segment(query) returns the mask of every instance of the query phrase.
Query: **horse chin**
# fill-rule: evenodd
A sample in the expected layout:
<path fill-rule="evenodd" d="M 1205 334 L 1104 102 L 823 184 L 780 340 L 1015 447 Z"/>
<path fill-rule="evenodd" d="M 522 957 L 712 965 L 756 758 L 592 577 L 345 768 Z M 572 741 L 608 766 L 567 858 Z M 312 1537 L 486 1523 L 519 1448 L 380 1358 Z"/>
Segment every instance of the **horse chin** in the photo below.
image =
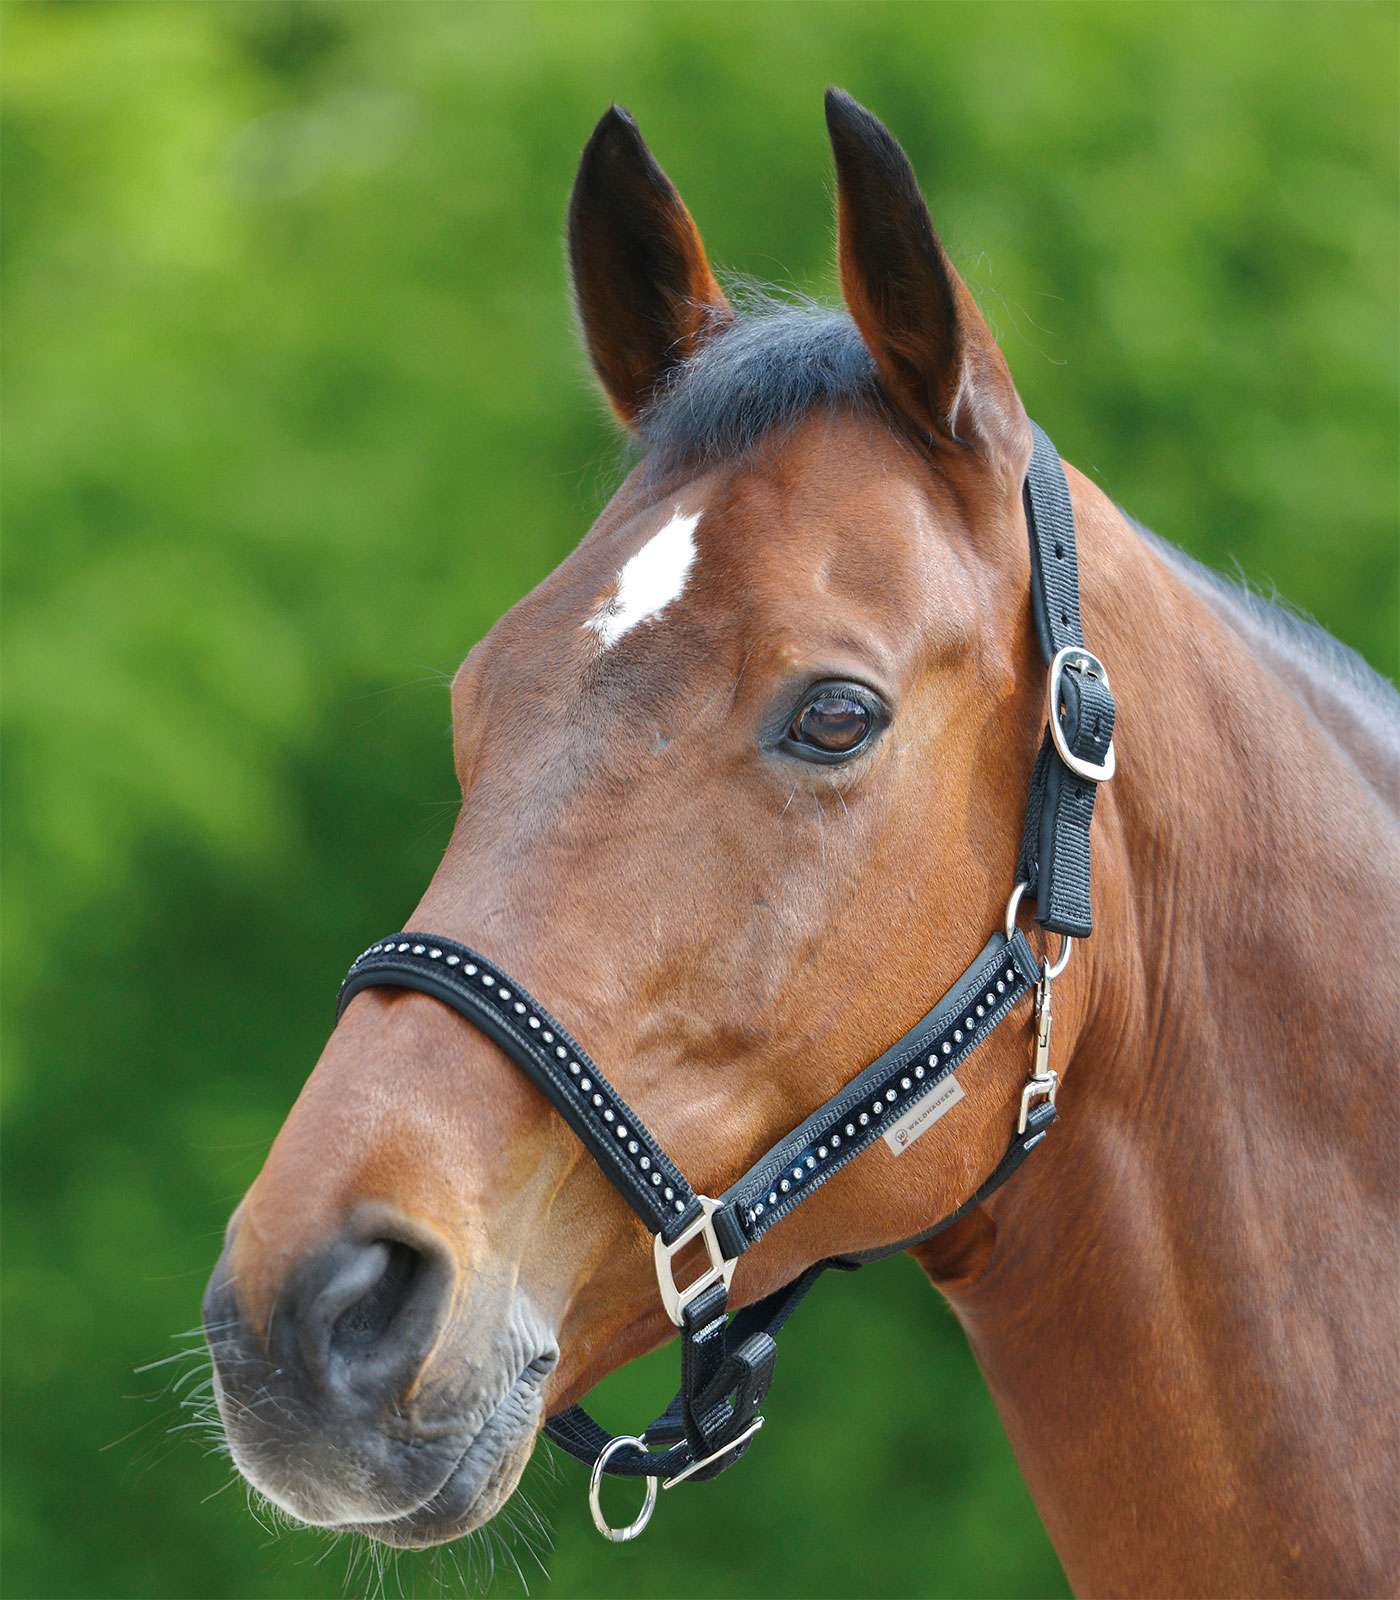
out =
<path fill-rule="evenodd" d="M 538 1427 L 532 1426 L 523 1431 L 523 1436 L 508 1440 L 495 1450 L 483 1450 L 484 1435 L 478 1435 L 431 1501 L 409 1514 L 387 1521 L 342 1524 L 338 1531 L 357 1532 L 391 1547 L 408 1549 L 425 1548 L 465 1536 L 491 1520 L 507 1502 L 517 1486 L 532 1453 Z"/>
<path fill-rule="evenodd" d="M 543 1417 L 542 1381 L 553 1361 L 537 1361 L 527 1365 L 497 1409 L 454 1459 L 450 1449 L 440 1457 L 447 1465 L 441 1482 L 430 1496 L 411 1508 L 385 1517 L 367 1516 L 353 1502 L 365 1496 L 333 1481 L 290 1483 L 262 1451 L 245 1446 L 236 1427 L 225 1430 L 236 1467 L 259 1495 L 297 1522 L 338 1532 L 354 1532 L 398 1548 L 422 1548 L 461 1537 L 491 1520 L 513 1493 L 530 1458 Z M 433 1447 L 440 1451 L 446 1440 L 433 1440 Z"/>

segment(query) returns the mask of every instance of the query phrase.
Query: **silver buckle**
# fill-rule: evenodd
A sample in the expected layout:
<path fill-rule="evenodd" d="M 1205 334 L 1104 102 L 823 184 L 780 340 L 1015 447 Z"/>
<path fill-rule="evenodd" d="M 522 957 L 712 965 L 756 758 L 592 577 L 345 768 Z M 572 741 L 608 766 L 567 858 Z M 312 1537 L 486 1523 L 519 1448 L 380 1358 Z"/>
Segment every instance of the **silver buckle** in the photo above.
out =
<path fill-rule="evenodd" d="M 692 1464 L 679 1473 L 662 1482 L 662 1489 L 668 1490 L 685 1481 L 700 1470 L 732 1451 L 751 1438 L 764 1426 L 765 1418 L 760 1414 L 742 1433 L 706 1458 Z"/>
<path fill-rule="evenodd" d="M 1084 647 L 1067 646 L 1056 653 L 1049 666 L 1047 697 L 1048 718 L 1053 743 L 1064 764 L 1081 778 L 1098 783 L 1110 780 L 1116 769 L 1116 757 L 1112 739 L 1102 762 L 1094 763 L 1073 753 L 1069 747 L 1060 722 L 1060 692 L 1063 673 L 1068 667 L 1083 672 L 1109 686 L 1108 674 L 1101 661 Z"/>
<path fill-rule="evenodd" d="M 660 1295 L 667 1314 L 676 1326 L 682 1326 L 682 1312 L 698 1295 L 721 1281 L 728 1290 L 738 1258 L 726 1259 L 712 1225 L 712 1217 L 720 1208 L 720 1202 L 705 1196 L 695 1196 L 702 1213 L 682 1231 L 671 1244 L 667 1244 L 660 1233 L 654 1236 L 654 1257 Z M 710 1265 L 700 1277 L 683 1289 L 675 1283 L 673 1261 L 678 1252 L 698 1236 L 703 1238 Z"/>
<path fill-rule="evenodd" d="M 1059 1082 L 1058 1074 L 1052 1069 L 1048 1074 L 1031 1078 L 1023 1088 L 1017 1129 L 1018 1135 L 1025 1134 L 1033 1102 L 1039 1099 L 1046 1099 L 1053 1108 L 1055 1104 Z"/>

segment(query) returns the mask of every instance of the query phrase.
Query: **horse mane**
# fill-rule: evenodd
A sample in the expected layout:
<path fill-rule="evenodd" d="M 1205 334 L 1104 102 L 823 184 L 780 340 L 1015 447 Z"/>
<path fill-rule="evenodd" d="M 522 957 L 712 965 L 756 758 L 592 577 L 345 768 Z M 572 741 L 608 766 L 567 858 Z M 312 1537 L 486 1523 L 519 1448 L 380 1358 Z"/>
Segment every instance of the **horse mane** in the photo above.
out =
<path fill-rule="evenodd" d="M 744 456 L 815 410 L 840 409 L 874 412 L 896 426 L 896 417 L 880 383 L 874 359 L 848 314 L 804 296 L 745 281 L 726 286 L 737 315 L 721 334 L 702 342 L 694 353 L 675 365 L 638 420 L 639 441 L 649 449 L 649 467 L 655 475 L 667 474 L 685 466 L 705 465 Z"/>
<path fill-rule="evenodd" d="M 875 362 L 849 314 L 804 295 L 743 279 L 726 286 L 738 316 L 725 330 L 675 365 L 638 420 L 639 443 L 648 450 L 647 469 L 657 477 L 745 456 L 816 410 L 831 409 L 868 413 L 905 432 L 879 378 Z M 1202 564 L 1125 512 L 1127 522 L 1172 565 L 1238 615 L 1343 688 L 1356 692 L 1390 720 L 1400 722 L 1400 696 L 1391 682 L 1302 611 L 1277 594 L 1262 593 L 1241 574 L 1233 577 Z"/>
<path fill-rule="evenodd" d="M 1351 648 L 1339 640 L 1300 607 L 1275 590 L 1267 592 L 1254 585 L 1242 571 L 1232 575 L 1207 566 L 1149 528 L 1128 513 L 1121 512 L 1130 525 L 1169 564 L 1227 613 L 1263 632 L 1289 654 L 1341 688 L 1355 692 L 1396 729 L 1400 729 L 1400 694 L 1394 684 Z"/>

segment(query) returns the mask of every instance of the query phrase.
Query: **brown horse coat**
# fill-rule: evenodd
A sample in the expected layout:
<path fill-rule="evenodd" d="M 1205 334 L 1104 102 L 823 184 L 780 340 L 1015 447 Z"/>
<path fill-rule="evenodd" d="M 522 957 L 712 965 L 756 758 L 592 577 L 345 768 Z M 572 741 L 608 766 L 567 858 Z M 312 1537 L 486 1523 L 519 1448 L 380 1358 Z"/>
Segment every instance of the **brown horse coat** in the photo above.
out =
<path fill-rule="evenodd" d="M 612 406 L 652 449 L 574 553 L 475 647 L 453 682 L 455 756 L 465 802 L 444 860 L 409 922 L 484 949 L 563 1016 L 697 1188 L 712 1195 L 918 1019 L 999 923 L 1016 863 L 1027 780 L 1045 716 L 1020 490 L 1030 446 L 1025 414 L 994 340 L 938 243 L 902 151 L 867 112 L 832 94 L 842 285 L 851 319 L 735 311 L 713 279 L 691 218 L 623 113 L 606 116 L 586 149 L 570 212 L 570 258 L 587 346 Z M 1391 1595 L 1398 1588 L 1396 1196 L 1397 700 L 1338 646 L 1197 570 L 1133 527 L 1095 486 L 1071 469 L 1086 636 L 1110 667 L 1118 707 L 1119 776 L 1100 792 L 1094 826 L 1096 931 L 1055 986 L 1061 1122 L 1014 1183 L 915 1255 L 961 1317 L 1070 1580 L 1089 1594 Z M 491 1517 L 513 1490 L 543 1418 L 667 1336 L 643 1228 L 525 1076 L 455 1013 L 421 995 L 367 991 L 349 1006 L 236 1216 L 206 1304 L 225 1425 L 241 1469 L 294 1515 L 408 1545 L 449 1538 Z M 734 1298 L 751 1301 L 824 1256 L 909 1239 L 972 1192 L 1005 1149 L 1029 1063 L 1029 1017 L 1002 1026 L 962 1072 L 967 1099 L 896 1161 L 879 1145 L 837 1175 L 739 1262 Z M 858 684 L 887 710 L 886 725 L 847 762 L 811 763 L 783 742 L 813 684 Z"/>

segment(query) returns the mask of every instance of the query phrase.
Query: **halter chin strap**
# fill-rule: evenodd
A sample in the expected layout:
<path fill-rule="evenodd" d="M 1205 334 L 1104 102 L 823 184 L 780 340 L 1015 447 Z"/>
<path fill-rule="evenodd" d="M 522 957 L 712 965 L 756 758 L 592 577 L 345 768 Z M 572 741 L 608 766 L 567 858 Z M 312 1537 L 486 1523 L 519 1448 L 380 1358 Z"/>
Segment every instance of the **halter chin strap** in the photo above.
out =
<path fill-rule="evenodd" d="M 1073 938 L 1090 933 L 1088 831 L 1096 785 L 1113 774 L 1113 703 L 1103 665 L 1082 646 L 1072 509 L 1060 460 L 1048 438 L 1032 424 L 1036 444 L 1024 492 L 1032 555 L 1032 609 L 1049 670 L 1049 724 L 1033 774 L 1020 865 L 1005 924 L 925 1018 L 770 1150 L 717 1200 L 698 1194 L 568 1030 L 503 970 L 478 952 L 439 936 L 402 932 L 369 948 L 352 966 L 339 995 L 337 1020 L 356 993 L 374 986 L 418 990 L 457 1011 L 501 1047 L 549 1099 L 652 1234 L 660 1297 L 681 1335 L 681 1387 L 669 1407 L 638 1436 L 612 1437 L 577 1405 L 545 1424 L 551 1439 L 592 1469 L 590 1499 L 596 1525 L 608 1538 L 632 1538 L 643 1530 L 655 1500 L 655 1485 L 715 1477 L 745 1454 L 758 1429 L 776 1358 L 775 1336 L 823 1270 L 850 1270 L 933 1236 L 976 1207 L 1012 1176 L 1055 1119 L 1056 1074 L 1048 1068 L 1051 978 L 1061 970 Z M 996 1169 L 960 1207 L 915 1237 L 884 1249 L 820 1261 L 782 1289 L 728 1318 L 728 1289 L 738 1256 L 830 1177 L 932 1097 L 1033 987 L 1038 1021 L 1034 1071 L 1023 1092 L 1018 1127 Z M 629 1529 L 611 1529 L 602 1516 L 597 1493 L 602 1473 L 650 1479 L 644 1512 Z M 1061 960 L 1043 968 L 1014 918 L 1025 889 L 1036 890 L 1040 924 L 1065 936 Z M 684 1286 L 675 1281 L 675 1257 L 696 1239 L 703 1243 L 707 1266 Z"/>

